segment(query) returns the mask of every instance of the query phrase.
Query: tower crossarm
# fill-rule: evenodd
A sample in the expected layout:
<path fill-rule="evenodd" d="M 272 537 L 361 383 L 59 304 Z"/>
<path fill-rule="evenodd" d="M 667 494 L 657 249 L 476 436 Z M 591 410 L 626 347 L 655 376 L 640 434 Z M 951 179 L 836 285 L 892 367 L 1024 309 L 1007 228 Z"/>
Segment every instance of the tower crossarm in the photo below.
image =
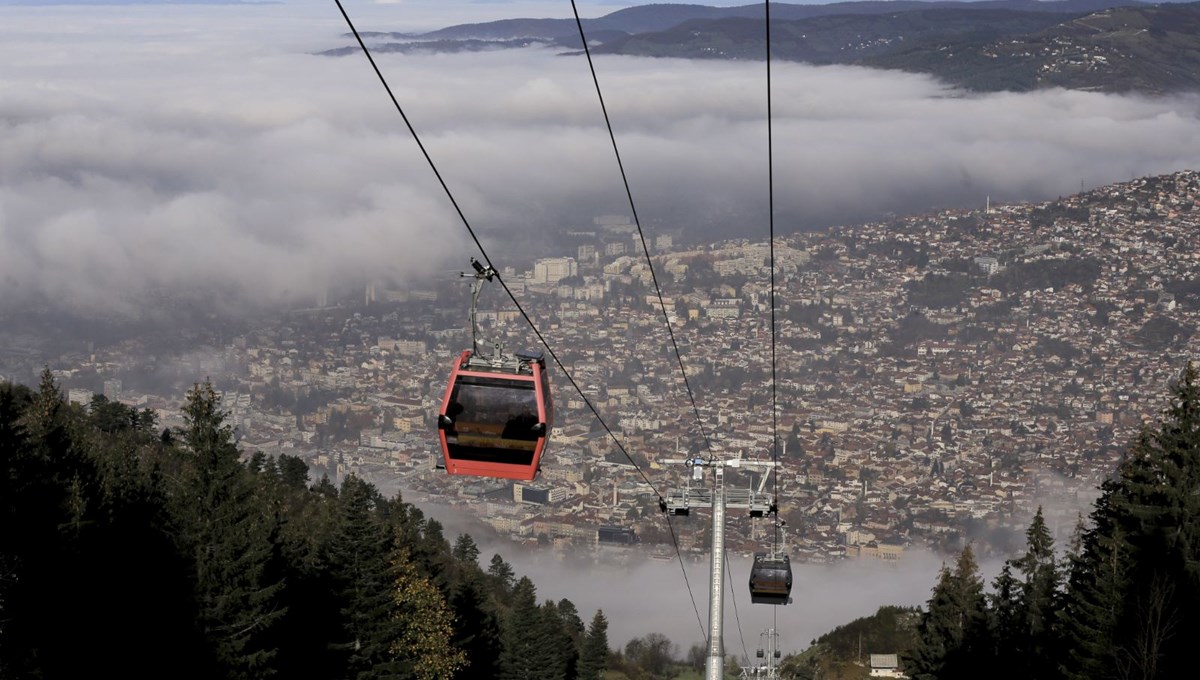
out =
<path fill-rule="evenodd" d="M 661 504 L 663 510 L 671 514 L 686 514 L 693 508 L 712 508 L 714 496 L 712 488 L 700 485 L 692 486 L 691 481 L 702 481 L 703 468 L 715 468 L 719 474 L 726 468 L 746 468 L 768 470 L 774 468 L 777 464 L 771 461 L 746 460 L 739 458 L 711 461 L 698 456 L 693 458 L 660 460 L 664 464 L 679 464 L 688 467 L 693 473 L 689 478 L 689 484 L 685 488 L 669 491 Z M 748 509 L 752 516 L 761 516 L 774 511 L 773 498 L 765 492 L 761 483 L 757 488 L 724 488 L 724 503 L 727 508 Z"/>

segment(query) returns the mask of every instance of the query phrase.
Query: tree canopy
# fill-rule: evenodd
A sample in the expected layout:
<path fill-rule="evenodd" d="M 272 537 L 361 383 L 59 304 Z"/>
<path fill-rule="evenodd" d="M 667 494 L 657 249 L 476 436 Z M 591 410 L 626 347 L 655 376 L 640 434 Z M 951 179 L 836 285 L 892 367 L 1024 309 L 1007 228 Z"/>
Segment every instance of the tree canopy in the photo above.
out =
<path fill-rule="evenodd" d="M 1172 389 L 1170 404 L 1157 424 L 1147 425 L 1131 444 L 1116 477 L 1104 483 L 1087 522 L 1081 521 L 1073 540 L 1061 556 L 1056 549 L 1040 508 L 1027 529 L 1025 554 L 1007 561 L 992 585 L 992 592 L 985 596 L 968 545 L 954 569 L 943 568 L 918 629 L 918 641 L 903 659 L 911 677 L 922 679 L 967 677 L 1100 679 L 1192 677 L 1194 670 L 1191 646 L 1200 634 L 1200 386 L 1195 366 L 1189 363 Z"/>
<path fill-rule="evenodd" d="M 575 680 L 581 657 L 596 671 L 608 666 L 604 624 L 587 631 L 569 599 L 537 606 L 532 581 L 518 576 L 498 554 L 485 573 L 474 540 L 463 534 L 451 546 L 440 525 L 397 497 L 388 499 L 367 481 L 350 475 L 338 487 L 324 479 L 310 486 L 307 464 L 292 456 L 244 455 L 238 447 L 212 384 L 200 383 L 187 393 L 183 428 L 159 434 L 153 415 L 98 396 L 86 408 L 66 403 L 50 371 L 45 371 L 38 389 L 0 382 L 0 610 L 0 677 L 9 678 L 331 678 L 419 680 L 500 677 L 520 660 L 539 663 L 536 677 Z"/>

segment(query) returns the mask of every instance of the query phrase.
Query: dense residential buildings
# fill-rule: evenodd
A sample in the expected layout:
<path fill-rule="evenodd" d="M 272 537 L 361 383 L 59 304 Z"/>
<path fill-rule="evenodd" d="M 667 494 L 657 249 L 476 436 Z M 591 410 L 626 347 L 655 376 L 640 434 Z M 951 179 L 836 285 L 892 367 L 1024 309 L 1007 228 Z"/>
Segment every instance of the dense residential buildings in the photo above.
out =
<path fill-rule="evenodd" d="M 748 240 L 686 246 L 681 238 L 657 238 L 651 257 L 661 296 L 627 218 L 602 217 L 588 231 L 574 232 L 566 256 L 538 259 L 529 272 L 505 274 L 579 390 L 550 363 L 557 418 L 540 477 L 530 484 L 451 476 L 439 469 L 434 420 L 453 356 L 471 344 L 465 289 L 457 284 L 386 296 L 373 286 L 353 304 L 298 310 L 244 333 L 166 356 L 136 340 L 49 362 L 76 403 L 87 387 L 157 412 L 163 426 L 177 425 L 182 394 L 150 393 L 145 375 L 170 363 L 176 375 L 213 379 L 244 450 L 301 456 L 317 476 L 361 475 L 408 498 L 448 501 L 514 540 L 575 549 L 673 551 L 658 497 L 687 483 L 687 470 L 665 462 L 691 453 L 779 460 L 782 468 L 766 487 L 777 492 L 793 560 L 900 560 L 914 544 L 949 550 L 974 540 L 977 553 L 1009 552 L 1038 506 L 1064 539 L 1118 463 L 1125 443 L 1164 408 L 1168 384 L 1200 350 L 1200 254 L 1193 246 L 1200 223 L 1200 174 L 1188 172 L 1107 187 L 1049 203 L 944 212 L 780 238 L 775 247 L 776 306 L 772 312 L 769 245 Z M 535 338 L 518 314 L 497 295 L 480 314 L 481 332 L 514 350 L 534 346 Z M 773 530 L 767 521 L 731 517 L 727 543 L 733 551 L 752 552 Z M 0 372 L 20 379 L 42 368 L 37 352 L 12 346 L 0 358 Z M 683 550 L 704 551 L 706 512 L 672 520 Z M 759 479 L 740 472 L 732 483 L 755 485 Z"/>

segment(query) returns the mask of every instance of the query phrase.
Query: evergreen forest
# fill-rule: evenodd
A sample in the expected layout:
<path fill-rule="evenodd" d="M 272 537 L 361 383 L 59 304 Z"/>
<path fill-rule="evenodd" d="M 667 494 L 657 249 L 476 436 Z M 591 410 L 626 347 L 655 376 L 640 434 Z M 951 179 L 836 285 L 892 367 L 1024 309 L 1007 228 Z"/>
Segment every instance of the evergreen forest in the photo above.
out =
<path fill-rule="evenodd" d="M 95 395 L 88 408 L 67 403 L 48 369 L 37 389 L 0 383 L 0 679 L 75 679 L 88 677 L 206 679 L 293 678 L 430 680 L 456 678 L 598 680 L 610 662 L 606 617 L 598 610 L 586 625 L 570 600 L 538 602 L 534 582 L 517 574 L 499 554 L 481 568 L 479 548 L 468 534 L 449 542 L 440 524 L 400 498 L 386 499 L 368 482 L 349 476 L 338 489 L 326 478 L 310 485 L 307 465 L 297 457 L 252 455 L 243 461 L 211 383 L 199 384 L 186 395 L 184 428 L 158 430 L 155 415 Z"/>
<path fill-rule="evenodd" d="M 874 615 L 857 619 L 813 640 L 805 651 L 784 658 L 778 676 L 790 680 L 857 680 L 869 677 L 867 652 L 898 652 L 901 670 L 913 680 L 1186 680 L 1197 676 L 1192 647 L 1200 634 L 1200 373 L 1190 363 L 1170 390 L 1170 404 L 1156 424 L 1146 425 L 1125 447 L 1122 462 L 1103 485 L 1088 517 L 1080 517 L 1066 545 L 1057 545 L 1039 507 L 1026 531 L 1024 552 L 1005 561 L 989 585 L 985 583 L 970 544 L 941 570 L 924 609 L 882 605 Z"/>
<path fill-rule="evenodd" d="M 969 545 L 951 566 L 944 566 L 915 630 L 915 643 L 903 660 L 907 675 L 917 680 L 1024 678 L 1030 680 L 1171 680 L 1197 677 L 1193 646 L 1200 638 L 1200 387 L 1195 366 L 1189 364 L 1172 390 L 1170 405 L 1156 425 L 1144 427 L 1128 446 L 1122 464 L 1111 479 L 1103 483 L 1089 518 L 1081 518 L 1067 546 L 1057 547 L 1039 509 L 1028 528 L 1024 553 L 1006 562 L 987 590 Z"/>
<path fill-rule="evenodd" d="M 294 457 L 241 456 L 211 384 L 198 384 L 187 394 L 183 428 L 158 430 L 155 415 L 95 396 L 88 409 L 66 403 L 49 370 L 37 389 L 0 383 L 0 678 L 248 678 L 585 680 L 691 677 L 703 666 L 704 648 L 696 645 L 681 665 L 669 640 L 655 633 L 629 642 L 623 652 L 608 649 L 606 616 L 598 610 L 586 625 L 569 599 L 539 602 L 533 581 L 518 576 L 499 554 L 481 567 L 479 548 L 468 534 L 449 542 L 440 524 L 400 498 L 385 499 L 372 484 L 351 476 L 336 488 L 327 478 L 310 484 L 306 463 Z M 890 607 L 819 637 L 804 653 L 783 659 L 781 678 L 867 678 L 861 647 L 896 649 L 907 676 L 919 680 L 1023 678 L 1029 680 L 1180 680 L 1196 676 L 1191 646 L 1200 636 L 1200 375 L 1191 363 L 1171 388 L 1169 408 L 1127 444 L 1123 460 L 1065 546 L 1057 546 L 1040 510 L 1027 528 L 1025 552 L 1008 560 L 987 585 L 969 545 L 941 570 L 925 609 Z"/>

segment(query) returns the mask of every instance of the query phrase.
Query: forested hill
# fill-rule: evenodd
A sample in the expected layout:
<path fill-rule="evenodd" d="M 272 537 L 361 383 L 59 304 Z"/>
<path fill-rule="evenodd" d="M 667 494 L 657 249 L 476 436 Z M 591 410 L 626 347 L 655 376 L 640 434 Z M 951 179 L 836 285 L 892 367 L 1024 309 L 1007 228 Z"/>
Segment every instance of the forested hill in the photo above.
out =
<path fill-rule="evenodd" d="M 973 2 L 900 0 L 888 1 L 869 0 L 821 4 L 771 3 L 772 21 L 793 21 L 831 15 L 889 15 L 899 12 L 948 9 L 1021 11 L 1060 14 L 1084 14 L 1120 6 L 1142 5 L 1134 0 L 1061 0 L 1050 2 L 1035 0 L 988 0 Z M 629 35 L 669 30 L 691 20 L 762 19 L 764 15 L 764 3 L 725 7 L 717 7 L 698 4 L 671 4 L 663 3 L 634 6 L 618 10 L 603 16 L 583 21 L 588 37 L 594 39 L 600 33 Z M 470 39 L 503 40 L 526 38 L 547 39 L 568 38 L 578 43 L 578 30 L 574 18 L 518 18 L 479 23 L 457 25 L 422 34 L 387 34 L 392 36 L 417 37 L 428 40 L 451 40 Z"/>
<path fill-rule="evenodd" d="M 1081 519 L 1067 545 L 1057 545 L 1039 509 L 1028 528 L 1024 551 L 1007 560 L 990 584 L 985 584 L 969 544 L 952 564 L 943 566 L 924 611 L 884 606 L 874 615 L 854 621 L 819 638 L 802 654 L 783 659 L 783 677 L 834 680 L 865 677 L 864 653 L 898 654 L 903 671 L 914 680 L 1052 678 L 1068 680 L 1169 679 L 1195 677 L 1194 644 L 1200 637 L 1200 372 L 1190 363 L 1171 390 L 1169 405 L 1158 422 L 1150 424 L 1126 448 L 1124 462 L 1113 478 L 1103 484 L 1089 517 Z"/>
<path fill-rule="evenodd" d="M 372 485 L 351 476 L 338 489 L 325 478 L 310 486 L 306 464 L 298 458 L 256 456 L 243 463 L 210 384 L 199 385 L 187 396 L 185 429 L 158 431 L 153 412 L 135 410 L 97 395 L 88 409 L 66 403 L 48 370 L 38 390 L 0 382 L 0 678 L 68 679 L 89 677 L 150 678 L 438 678 L 544 677 L 597 680 L 608 659 L 607 621 L 598 610 L 586 626 L 570 600 L 538 604 L 535 586 L 496 554 L 484 570 L 474 540 L 462 534 L 450 545 L 439 524 L 399 498 L 384 498 Z"/>
<path fill-rule="evenodd" d="M 855 2 L 824 5 L 772 5 L 772 58 L 823 65 L 846 64 L 932 74 L 959 87 L 979 91 L 1024 91 L 1055 87 L 1093 91 L 1162 94 L 1200 90 L 1200 2 L 1156 5 L 1098 0 L 959 2 Z M 762 4 L 723 8 L 689 5 L 653 5 L 630 8 L 584 22 L 593 53 L 702 59 L 764 59 L 766 51 Z M 573 19 L 513 19 L 495 22 L 455 26 L 421 35 L 374 33 L 375 50 L 383 52 L 453 51 L 523 47 L 535 40 L 577 50 L 582 46 Z M 337 56 L 358 50 L 354 45 L 324 52 Z"/>
<path fill-rule="evenodd" d="M 1183 5 L 1161 5 L 1153 7 L 1117 8 L 1086 15 L 1011 39 L 983 34 L 952 40 L 930 40 L 902 51 L 862 59 L 863 65 L 935 74 L 946 81 L 977 90 L 1031 90 L 1051 87 L 1110 92 L 1135 92 L 1158 94 L 1200 90 L 1200 2 Z"/>
<path fill-rule="evenodd" d="M 1200 90 L 1200 3 L 1109 8 L 1102 11 L 1059 14 L 978 7 L 923 9 L 871 15 L 831 15 L 796 21 L 772 21 L 772 54 L 775 58 L 819 64 L 849 64 L 932 74 L 952 84 L 979 91 L 1025 91 L 1049 87 L 1114 92 L 1164 93 Z M 744 59 L 761 59 L 765 53 L 765 35 L 760 21 L 746 19 L 693 20 L 664 31 L 627 36 L 596 47 L 593 52 L 666 57 Z"/>

